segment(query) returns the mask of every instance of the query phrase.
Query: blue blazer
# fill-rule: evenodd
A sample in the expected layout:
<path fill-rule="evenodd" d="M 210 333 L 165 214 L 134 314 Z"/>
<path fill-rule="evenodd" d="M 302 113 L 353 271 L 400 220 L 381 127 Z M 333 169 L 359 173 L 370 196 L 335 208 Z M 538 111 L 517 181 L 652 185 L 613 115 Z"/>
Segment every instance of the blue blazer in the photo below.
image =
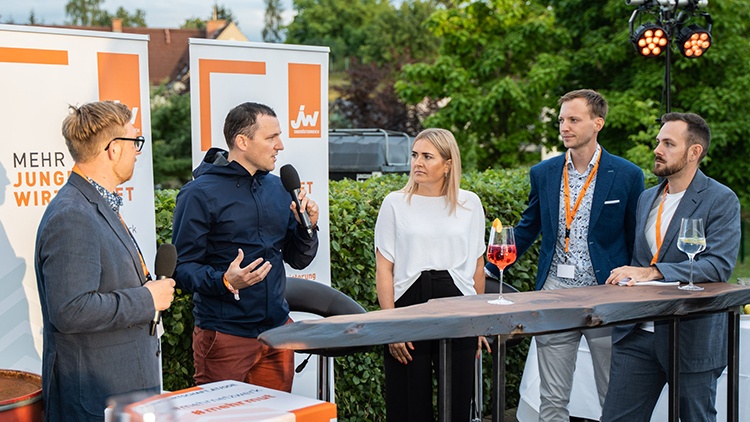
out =
<path fill-rule="evenodd" d="M 690 269 L 687 256 L 677 248 L 681 218 L 703 218 L 707 245 L 705 250 L 697 255 L 693 267 L 693 282 L 726 282 L 731 275 L 738 256 L 740 237 L 740 206 L 736 195 L 727 187 L 706 176 L 698 170 L 678 206 L 665 234 L 656 266 L 667 281 L 687 281 Z M 682 372 L 701 372 L 724 367 L 727 361 L 727 322 L 725 313 L 700 317 L 684 318 L 680 325 L 680 364 Z M 636 229 L 636 240 L 632 266 L 649 267 L 652 255 L 645 237 L 645 227 L 649 212 L 664 190 L 665 182 L 644 192 L 639 199 Z M 656 321 L 655 326 L 655 342 L 658 358 L 664 367 L 668 367 L 668 321 Z M 622 341 L 637 325 L 615 326 L 612 333 L 613 344 Z"/>
<path fill-rule="evenodd" d="M 603 284 L 613 268 L 628 264 L 631 260 L 634 238 L 636 207 L 638 198 L 644 189 L 644 180 L 643 171 L 632 163 L 615 155 L 610 154 L 603 148 L 594 189 L 588 234 L 589 251 L 598 284 Z M 559 225 L 560 187 L 565 160 L 565 154 L 544 161 L 532 167 L 530 171 L 531 188 L 527 207 L 523 214 L 520 222 L 515 228 L 515 238 L 519 257 L 528 250 L 540 234 L 542 235 L 536 285 L 536 289 L 541 290 L 547 278 L 554 254 Z M 490 263 L 486 265 L 491 272 L 497 272 L 496 267 Z"/>
<path fill-rule="evenodd" d="M 139 257 L 133 241 L 118 217 L 92 185 L 79 175 L 72 173 L 68 181 L 49 204 L 40 223 L 36 239 L 35 266 L 43 318 L 43 393 L 46 421 L 103 421 L 107 397 L 139 390 L 160 393 L 158 350 L 159 339 L 149 335 L 149 323 L 154 317 L 155 305 L 147 288 L 143 287 L 145 279 Z"/>

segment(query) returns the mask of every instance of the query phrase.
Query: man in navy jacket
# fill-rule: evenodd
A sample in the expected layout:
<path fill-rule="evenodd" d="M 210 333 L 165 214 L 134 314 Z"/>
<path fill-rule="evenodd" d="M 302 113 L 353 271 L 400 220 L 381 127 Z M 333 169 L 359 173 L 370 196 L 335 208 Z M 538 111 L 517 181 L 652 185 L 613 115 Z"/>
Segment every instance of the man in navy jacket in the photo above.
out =
<path fill-rule="evenodd" d="M 212 147 L 194 173 L 194 180 L 185 185 L 177 197 L 173 225 L 173 240 L 178 252 L 178 262 L 175 274 L 177 286 L 193 293 L 195 325 L 193 340 L 196 383 L 201 384 L 222 380 L 235 380 L 289 392 L 292 388 L 294 351 L 273 349 L 260 343 L 257 338 L 260 333 L 290 322 L 288 305 L 284 297 L 286 277 L 283 261 L 296 269 L 306 268 L 315 257 L 318 246 L 317 230 L 311 236 L 299 223 L 295 205 L 278 177 L 269 173 L 274 168 L 278 152 L 283 149 L 280 126 L 274 111 L 265 105 L 254 103 L 243 103 L 231 110 L 225 119 L 224 132 L 229 152 Z M 318 205 L 300 192 L 301 207 L 306 209 L 315 228 L 318 218 Z"/>
<path fill-rule="evenodd" d="M 608 153 L 597 142 L 598 133 L 603 128 L 608 108 L 606 101 L 599 93 L 591 90 L 577 90 L 560 97 L 559 132 L 567 150 L 565 155 L 552 158 L 532 167 L 530 174 L 531 189 L 528 206 L 514 232 L 519 257 L 542 235 L 536 286 L 536 290 L 580 287 L 605 283 L 611 269 L 630 263 L 633 247 L 637 198 L 644 189 L 644 179 L 642 170 L 628 161 Z M 540 421 L 568 421 L 569 415 L 567 410 L 580 337 L 585 334 L 591 352 L 600 404 L 604 401 L 608 385 L 611 342 L 609 328 L 600 328 L 536 336 L 539 359 L 540 385 Z M 496 272 L 494 265 L 487 264 L 487 271 Z"/>

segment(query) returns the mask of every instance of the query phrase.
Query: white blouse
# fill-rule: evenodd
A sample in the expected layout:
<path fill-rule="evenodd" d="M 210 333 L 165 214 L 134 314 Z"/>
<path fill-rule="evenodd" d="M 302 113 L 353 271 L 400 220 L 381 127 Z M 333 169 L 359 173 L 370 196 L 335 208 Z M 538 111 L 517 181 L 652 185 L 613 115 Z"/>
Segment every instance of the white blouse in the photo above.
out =
<path fill-rule="evenodd" d="M 449 214 L 449 205 L 445 196 L 431 197 L 412 195 L 411 202 L 407 202 L 407 193 L 400 191 L 390 193 L 384 200 L 380 209 L 374 232 L 375 248 L 389 261 L 393 263 L 394 301 L 400 298 L 420 276 L 423 270 L 447 270 L 459 290 L 465 295 L 476 295 L 473 278 L 477 267 L 477 259 L 485 253 L 484 233 L 485 229 L 484 211 L 480 199 L 471 191 L 459 190 L 458 203 L 455 214 Z"/>

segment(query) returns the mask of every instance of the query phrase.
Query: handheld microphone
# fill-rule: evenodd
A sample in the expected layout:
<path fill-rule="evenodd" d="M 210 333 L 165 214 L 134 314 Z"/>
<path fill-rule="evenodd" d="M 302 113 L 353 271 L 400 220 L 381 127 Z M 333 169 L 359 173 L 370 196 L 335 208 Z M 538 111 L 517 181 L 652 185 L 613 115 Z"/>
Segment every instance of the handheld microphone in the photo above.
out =
<path fill-rule="evenodd" d="M 158 280 L 167 278 L 172 276 L 176 267 L 177 257 L 177 252 L 175 246 L 171 244 L 165 243 L 158 247 L 155 259 L 155 273 Z M 161 317 L 161 311 L 156 311 L 154 318 L 151 322 L 150 329 L 150 335 L 156 335 L 156 329 Z"/>
<path fill-rule="evenodd" d="M 302 226 L 305 228 L 309 236 L 312 237 L 314 233 L 308 213 L 300 205 L 298 197 L 301 185 L 298 173 L 294 167 L 290 164 L 286 164 L 280 168 L 280 177 L 284 187 L 290 194 L 294 202 L 295 202 Z"/>

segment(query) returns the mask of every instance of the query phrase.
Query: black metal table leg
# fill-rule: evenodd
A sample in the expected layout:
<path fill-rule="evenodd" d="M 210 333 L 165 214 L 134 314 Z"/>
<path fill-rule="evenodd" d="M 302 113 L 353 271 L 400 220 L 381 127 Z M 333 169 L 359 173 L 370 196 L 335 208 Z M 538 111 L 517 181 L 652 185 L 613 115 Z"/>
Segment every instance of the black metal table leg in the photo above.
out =
<path fill-rule="evenodd" d="M 504 422 L 505 410 L 505 386 L 506 388 L 505 377 L 506 345 L 504 336 L 497 336 L 495 344 L 492 352 L 493 362 L 493 383 L 491 401 L 492 399 L 492 422 Z"/>
<path fill-rule="evenodd" d="M 668 379 L 669 387 L 669 421 L 678 422 L 679 418 L 679 358 L 680 354 L 679 339 L 679 332 L 680 318 L 675 318 L 670 321 L 669 330 L 669 339 L 671 352 L 669 356 L 669 375 Z"/>
<path fill-rule="evenodd" d="M 727 422 L 737 422 L 739 418 L 739 406 L 738 402 L 739 384 L 739 328 L 740 316 L 736 308 L 728 310 L 728 337 L 727 398 Z"/>
<path fill-rule="evenodd" d="M 320 354 L 318 357 L 318 373 L 317 371 L 318 379 L 317 383 L 318 395 L 318 399 L 322 401 L 331 402 L 330 388 L 329 367 L 329 358 Z"/>
<path fill-rule="evenodd" d="M 442 422 L 449 422 L 451 418 L 452 405 L 451 400 L 451 389 L 450 378 L 452 369 L 451 360 L 451 339 L 441 339 L 439 342 L 439 363 L 438 384 L 439 388 L 438 397 L 438 419 Z"/>

